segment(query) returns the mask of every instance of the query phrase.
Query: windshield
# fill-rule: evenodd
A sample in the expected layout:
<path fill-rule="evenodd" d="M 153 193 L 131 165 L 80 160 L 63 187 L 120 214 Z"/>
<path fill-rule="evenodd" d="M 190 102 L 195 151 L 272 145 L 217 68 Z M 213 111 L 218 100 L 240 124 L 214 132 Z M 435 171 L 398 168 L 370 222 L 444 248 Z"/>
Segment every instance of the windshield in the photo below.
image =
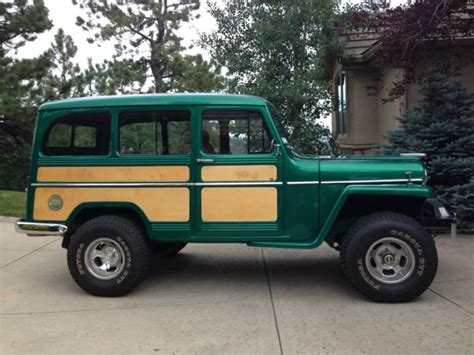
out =
<path fill-rule="evenodd" d="M 292 128 L 286 126 L 284 118 L 280 115 L 275 107 L 269 102 L 268 102 L 267 106 L 270 112 L 272 120 L 277 128 L 284 144 L 287 149 L 292 155 L 302 157 L 309 157 L 313 158 L 316 155 L 327 154 L 331 155 L 336 153 L 335 146 L 335 142 L 328 128 L 323 127 L 315 123 L 306 128 L 309 130 L 306 139 L 298 139 L 298 137 L 292 137 Z"/>
<path fill-rule="evenodd" d="M 279 132 L 279 133 L 283 140 L 286 145 L 288 142 L 289 137 L 289 133 L 283 123 L 283 119 L 278 112 L 274 106 L 270 103 L 268 103 L 268 106 L 271 116 L 273 122 L 277 128 Z"/>
<path fill-rule="evenodd" d="M 283 118 L 278 112 L 276 108 L 270 103 L 268 103 L 268 108 L 270 112 L 272 120 L 277 128 L 284 144 L 291 152 L 291 153 L 296 154 L 296 151 L 294 147 L 290 143 L 290 135 L 288 131 L 283 122 Z"/>

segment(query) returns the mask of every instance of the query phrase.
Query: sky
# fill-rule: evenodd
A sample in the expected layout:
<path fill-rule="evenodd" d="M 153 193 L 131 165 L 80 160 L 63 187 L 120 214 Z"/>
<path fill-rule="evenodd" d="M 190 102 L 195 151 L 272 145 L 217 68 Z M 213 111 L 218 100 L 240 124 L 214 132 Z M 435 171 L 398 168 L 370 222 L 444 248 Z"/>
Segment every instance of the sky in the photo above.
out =
<path fill-rule="evenodd" d="M 82 67 L 87 65 L 88 58 L 91 58 L 94 63 L 101 63 L 106 59 L 110 59 L 115 52 L 112 41 L 106 42 L 102 42 L 100 48 L 95 44 L 91 44 L 87 42 L 88 33 L 84 31 L 76 25 L 76 17 L 85 15 L 83 11 L 78 6 L 74 6 L 71 0 L 44 0 L 49 10 L 49 16 L 53 23 L 52 29 L 39 35 L 35 41 L 29 43 L 18 50 L 17 56 L 21 58 L 35 57 L 42 53 L 49 48 L 54 39 L 54 34 L 61 28 L 72 37 L 78 49 L 76 56 L 74 61 Z M 193 46 L 193 49 L 187 49 L 187 54 L 195 54 L 200 53 L 205 59 L 209 59 L 209 53 L 204 49 L 195 44 L 201 33 L 209 33 L 215 28 L 216 24 L 213 18 L 208 12 L 207 0 L 202 0 L 199 12 L 200 17 L 189 23 L 184 23 L 178 33 L 182 39 L 183 46 L 188 47 Z M 330 117 L 326 117 L 320 121 L 325 125 L 330 127 Z M 391 0 L 391 4 L 395 6 L 407 1 L 405 0 Z M 361 0 L 352 0 L 351 3 L 356 3 L 361 2 Z M 348 0 L 342 0 L 344 4 Z"/>
<path fill-rule="evenodd" d="M 49 16 L 53 23 L 53 28 L 39 35 L 35 41 L 27 44 L 18 51 L 18 56 L 22 58 L 36 57 L 50 47 L 50 45 L 54 40 L 54 34 L 61 28 L 72 37 L 78 49 L 75 60 L 80 66 L 86 66 L 88 58 L 92 58 L 93 62 L 99 63 L 106 59 L 110 59 L 115 52 L 112 41 L 102 43 L 100 48 L 95 44 L 89 44 L 87 41 L 88 33 L 84 31 L 75 24 L 77 15 L 85 17 L 85 13 L 78 6 L 74 6 L 71 0 L 44 0 L 45 4 L 49 10 Z M 211 31 L 215 28 L 215 22 L 212 16 L 208 12 L 207 1 L 203 0 L 199 12 L 200 17 L 191 23 L 184 24 L 178 33 L 183 39 L 182 43 L 186 48 L 192 45 L 199 39 L 199 33 L 207 33 Z M 188 50 L 189 54 L 194 54 L 201 53 L 205 59 L 209 59 L 209 54 L 203 49 L 195 45 L 192 49 Z"/>
<path fill-rule="evenodd" d="M 89 44 L 87 41 L 88 34 L 76 25 L 76 17 L 85 15 L 78 6 L 74 6 L 71 0 L 45 0 L 45 3 L 49 10 L 49 16 L 53 23 L 52 29 L 38 36 L 36 41 L 29 43 L 18 51 L 18 56 L 22 58 L 37 56 L 49 48 L 54 39 L 54 35 L 59 28 L 63 28 L 66 34 L 70 35 L 73 39 L 78 49 L 75 60 L 80 66 L 86 66 L 88 58 L 91 57 L 94 62 L 99 63 L 106 59 L 110 59 L 112 55 L 115 51 L 111 42 L 102 44 L 100 49 L 96 44 Z M 183 39 L 183 45 L 188 47 L 194 44 L 198 39 L 200 33 L 210 33 L 216 26 L 214 19 L 208 12 L 207 0 L 201 0 L 201 7 L 199 10 L 200 17 L 191 23 L 184 24 L 178 33 Z M 192 49 L 188 50 L 189 54 L 194 54 L 201 53 L 205 59 L 209 59 L 209 53 L 195 44 Z M 391 5 L 398 5 L 408 0 L 391 0 Z M 349 2 L 356 3 L 361 2 L 361 0 L 352 0 Z M 342 0 L 345 3 L 350 1 Z"/>

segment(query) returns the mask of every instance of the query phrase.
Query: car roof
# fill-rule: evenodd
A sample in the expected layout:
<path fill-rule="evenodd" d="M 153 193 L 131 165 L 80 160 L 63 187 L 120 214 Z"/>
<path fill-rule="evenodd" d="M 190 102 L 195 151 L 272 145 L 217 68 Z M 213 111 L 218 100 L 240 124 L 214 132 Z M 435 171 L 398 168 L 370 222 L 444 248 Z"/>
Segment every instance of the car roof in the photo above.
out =
<path fill-rule="evenodd" d="M 77 98 L 48 102 L 43 104 L 39 107 L 39 111 L 67 109 L 82 108 L 105 107 L 128 106 L 165 105 L 257 105 L 259 106 L 268 104 L 266 100 L 259 97 L 247 95 L 225 94 L 196 93 L 190 94 L 153 94 L 123 95 L 90 97 Z"/>

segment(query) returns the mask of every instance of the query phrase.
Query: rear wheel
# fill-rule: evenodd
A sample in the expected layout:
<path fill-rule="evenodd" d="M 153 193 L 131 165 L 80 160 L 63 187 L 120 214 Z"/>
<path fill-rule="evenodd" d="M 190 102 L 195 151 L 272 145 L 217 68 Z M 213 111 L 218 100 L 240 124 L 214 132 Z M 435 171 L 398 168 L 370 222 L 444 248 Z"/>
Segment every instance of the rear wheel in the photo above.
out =
<path fill-rule="evenodd" d="M 426 290 L 434 279 L 437 268 L 437 253 L 433 239 L 422 226 L 412 219 L 404 215 L 391 212 L 383 212 L 369 215 L 357 220 L 342 240 L 341 255 L 341 261 L 344 272 L 349 279 L 359 291 L 373 300 L 383 302 L 406 302 L 418 296 Z"/>
<path fill-rule="evenodd" d="M 91 294 L 99 296 L 121 296 L 126 294 L 139 284 L 145 276 L 151 260 L 151 251 L 148 240 L 141 229 L 133 222 L 123 217 L 110 215 L 97 217 L 83 224 L 72 236 L 68 248 L 68 267 L 73 278 L 80 287 Z"/>

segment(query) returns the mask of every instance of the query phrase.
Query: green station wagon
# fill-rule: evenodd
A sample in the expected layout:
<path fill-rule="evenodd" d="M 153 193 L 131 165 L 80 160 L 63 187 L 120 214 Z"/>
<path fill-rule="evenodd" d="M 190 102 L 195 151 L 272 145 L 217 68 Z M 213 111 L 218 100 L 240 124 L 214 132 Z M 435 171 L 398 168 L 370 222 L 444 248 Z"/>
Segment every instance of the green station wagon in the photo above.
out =
<path fill-rule="evenodd" d="M 432 283 L 437 267 L 437 254 L 432 234 L 450 227 L 454 217 L 436 198 L 431 188 L 426 185 L 426 171 L 418 154 L 395 157 L 341 156 L 337 157 L 305 156 L 298 154 L 277 128 L 277 111 L 267 100 L 253 96 L 198 94 L 165 94 L 72 99 L 44 104 L 39 109 L 33 146 L 26 218 L 17 222 L 16 230 L 32 236 L 62 235 L 70 273 L 78 285 L 91 294 L 102 296 L 121 296 L 132 290 L 144 277 L 152 258 L 175 255 L 190 242 L 209 243 L 245 243 L 252 247 L 316 248 L 324 242 L 339 251 L 344 272 L 357 289 L 373 300 L 388 302 L 408 301 L 421 294 Z"/>

